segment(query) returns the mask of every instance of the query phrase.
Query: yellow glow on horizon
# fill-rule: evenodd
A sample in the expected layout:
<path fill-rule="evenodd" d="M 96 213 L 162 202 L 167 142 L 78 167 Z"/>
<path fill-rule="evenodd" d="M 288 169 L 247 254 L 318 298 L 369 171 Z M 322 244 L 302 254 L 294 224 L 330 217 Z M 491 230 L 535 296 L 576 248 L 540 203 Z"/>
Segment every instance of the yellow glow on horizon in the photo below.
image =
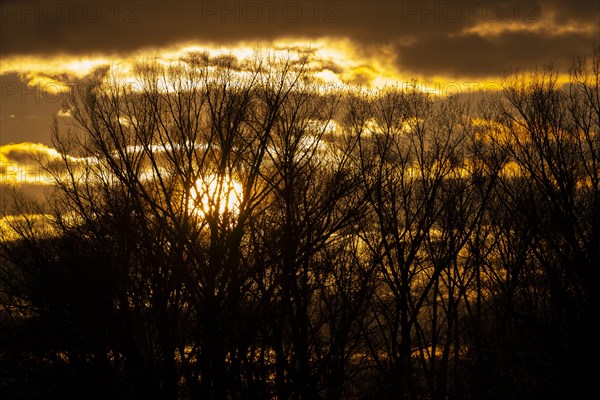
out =
<path fill-rule="evenodd" d="M 55 218 L 49 214 L 26 214 L 24 215 L 7 215 L 0 217 L 0 236 L 5 243 L 15 241 L 23 238 L 22 233 L 28 234 L 43 235 L 50 237 L 55 236 L 57 232 L 51 223 Z"/>
<path fill-rule="evenodd" d="M 103 65 L 107 65 L 111 63 L 111 58 L 100 56 L 95 56 L 83 57 L 67 55 L 59 55 L 51 57 L 35 56 L 16 56 L 4 58 L 0 67 L 0 74 L 15 73 L 26 73 L 32 71 L 37 71 L 49 74 L 60 74 L 67 73 L 82 77 L 88 74 L 98 67 Z"/>
<path fill-rule="evenodd" d="M 238 61 L 242 69 L 234 73 L 242 76 L 251 72 L 243 69 L 257 59 L 263 57 L 298 60 L 308 54 L 307 70 L 322 83 L 348 89 L 359 87 L 377 90 L 391 86 L 408 87 L 416 80 L 418 89 L 436 96 L 445 96 L 458 93 L 471 94 L 501 90 L 502 76 L 488 76 L 480 78 L 454 77 L 447 75 L 427 75 L 400 71 L 395 61 L 396 54 L 393 48 L 385 46 L 366 52 L 348 39 L 324 39 L 313 40 L 289 38 L 268 43 L 239 42 L 228 46 L 223 46 L 212 43 L 196 43 L 188 42 L 161 48 L 139 50 L 126 56 L 108 55 L 94 55 L 87 57 L 60 55 L 52 57 L 16 56 L 4 58 L 0 68 L 0 74 L 17 73 L 30 86 L 55 94 L 68 91 L 70 86 L 102 66 L 108 67 L 111 77 L 124 84 L 137 83 L 134 66 L 142 60 L 155 61 L 166 67 L 179 64 L 191 53 L 206 53 L 209 57 L 232 56 Z M 462 33 L 496 34 L 494 29 L 521 29 L 520 25 L 496 24 L 489 26 L 481 24 L 470 28 Z M 558 78 L 559 83 L 568 82 L 568 75 L 562 73 Z M 588 31 L 591 27 L 564 27 Z M 536 23 L 526 29 L 535 29 Z"/>
<path fill-rule="evenodd" d="M 166 66 L 180 62 L 189 53 L 205 53 L 211 57 L 231 55 L 241 62 L 254 60 L 257 55 L 286 59 L 298 59 L 309 54 L 307 66 L 314 75 L 325 83 L 343 86 L 355 85 L 378 88 L 409 81 L 412 77 L 401 77 L 391 63 L 389 49 L 383 49 L 379 56 L 364 57 L 349 40 L 333 39 L 306 40 L 302 39 L 288 39 L 267 43 L 240 42 L 226 47 L 213 44 L 186 43 L 158 49 L 149 49 L 133 53 L 127 56 L 101 56 L 79 57 L 62 55 L 51 57 L 19 56 L 6 58 L 1 65 L 0 74 L 17 73 L 24 78 L 29 86 L 37 86 L 54 93 L 68 90 L 67 79 L 82 78 L 101 66 L 108 66 L 113 76 L 119 76 L 121 81 L 130 82 L 134 81 L 134 65 L 141 60 L 154 60 Z"/>

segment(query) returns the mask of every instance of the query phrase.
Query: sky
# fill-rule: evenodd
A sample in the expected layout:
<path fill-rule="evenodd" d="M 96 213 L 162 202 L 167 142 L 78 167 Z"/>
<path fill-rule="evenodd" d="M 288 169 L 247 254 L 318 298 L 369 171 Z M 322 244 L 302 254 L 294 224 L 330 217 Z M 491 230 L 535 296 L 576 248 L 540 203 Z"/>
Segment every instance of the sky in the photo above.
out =
<path fill-rule="evenodd" d="M 502 76 L 509 68 L 530 71 L 550 61 L 565 74 L 572 58 L 588 52 L 600 41 L 600 2 L 592 0 L 492 1 L 450 1 L 360 0 L 323 1 L 307 0 L 285 1 L 112 1 L 7 1 L 0 2 L 0 83 L 1 87 L 0 136 L 0 185 L 14 178 L 33 184 L 40 184 L 35 167 L 26 164 L 29 152 L 51 146 L 51 125 L 54 117 L 61 117 L 61 95 L 72 83 L 107 66 L 127 72 L 137 60 L 146 58 L 174 60 L 191 51 L 208 50 L 214 56 L 232 55 L 240 59 L 251 56 L 256 47 L 265 47 L 290 51 L 310 51 L 314 76 L 328 83 L 374 87 L 405 83 L 418 78 L 424 89 L 440 96 L 459 91 L 465 92 L 497 89 Z"/>

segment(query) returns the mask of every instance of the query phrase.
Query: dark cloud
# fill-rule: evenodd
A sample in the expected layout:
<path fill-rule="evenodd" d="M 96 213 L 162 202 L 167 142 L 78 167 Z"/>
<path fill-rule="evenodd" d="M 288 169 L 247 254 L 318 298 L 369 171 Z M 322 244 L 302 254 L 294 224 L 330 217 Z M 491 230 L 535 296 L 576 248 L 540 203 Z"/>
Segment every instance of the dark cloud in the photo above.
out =
<path fill-rule="evenodd" d="M 585 25 L 600 26 L 600 2 L 584 0 L 568 1 L 485 0 L 433 1 L 402 0 L 358 1 L 349 0 L 331 1 L 298 0 L 294 1 L 175 1 L 163 2 L 147 0 L 131 1 L 89 1 L 77 2 L 56 0 L 48 2 L 6 1 L 1 3 L 2 11 L 0 29 L 0 56 L 65 54 L 80 55 L 94 53 L 115 55 L 187 42 L 211 43 L 224 46 L 241 41 L 253 42 L 268 41 L 289 37 L 300 37 L 311 40 L 326 37 L 349 39 L 361 53 L 376 55 L 381 46 L 390 46 L 396 50 L 396 65 L 408 74 L 443 73 L 453 76 L 483 75 L 495 72 L 500 64 L 517 62 L 527 66 L 553 58 L 563 58 L 599 39 L 598 29 L 594 32 L 548 36 L 546 32 L 503 32 L 493 39 L 460 34 L 466 30 L 480 24 L 496 26 L 511 24 L 529 25 L 552 19 L 555 23 L 577 27 Z"/>
<path fill-rule="evenodd" d="M 551 4 L 547 11 L 554 11 L 560 19 L 562 21 L 566 24 L 591 23 L 596 24 L 596 26 L 600 26 L 600 3 L 595 0 L 578 0 L 574 1 L 549 1 Z"/>
<path fill-rule="evenodd" d="M 465 35 L 448 40 L 438 37 L 426 38 L 415 42 L 409 45 L 400 45 L 396 47 L 398 56 L 396 65 L 399 70 L 417 72 L 422 76 L 438 74 L 460 78 L 483 78 L 501 75 L 509 69 L 517 69 L 526 70 L 534 66 L 541 66 L 546 63 L 552 63 L 559 69 L 566 70 L 572 58 L 588 52 L 594 44 L 593 38 L 575 34 L 567 34 L 556 37 L 549 37 L 539 36 L 529 32 L 523 33 L 505 33 L 501 39 L 483 37 L 473 34 Z"/>
<path fill-rule="evenodd" d="M 0 76 L 1 95 L 0 112 L 0 145 L 15 142 L 31 141 L 50 144 L 50 130 L 53 116 L 57 114 L 61 107 L 62 99 L 60 95 L 50 93 L 37 87 L 31 87 L 16 74 L 5 74 Z M 33 115 L 40 118 L 26 118 Z"/>
<path fill-rule="evenodd" d="M 320 66 L 324 70 L 328 70 L 338 74 L 342 73 L 344 70 L 341 66 L 332 61 L 328 61 L 326 62 L 322 62 Z"/>
<path fill-rule="evenodd" d="M 36 162 L 35 158 L 35 154 L 33 154 L 29 148 L 14 148 L 5 153 L 4 155 L 8 160 L 9 163 L 17 163 L 22 164 L 26 163 L 33 164 Z"/>

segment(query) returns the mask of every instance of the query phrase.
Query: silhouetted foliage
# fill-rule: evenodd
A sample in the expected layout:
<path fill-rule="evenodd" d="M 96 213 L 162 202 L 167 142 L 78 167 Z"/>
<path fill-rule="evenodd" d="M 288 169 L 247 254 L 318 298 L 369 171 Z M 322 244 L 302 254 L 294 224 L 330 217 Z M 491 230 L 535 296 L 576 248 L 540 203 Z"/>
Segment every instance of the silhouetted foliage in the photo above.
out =
<path fill-rule="evenodd" d="M 136 85 L 122 83 L 117 76 L 96 77 L 73 89 L 65 103 L 74 123 L 67 129 L 56 124 L 52 140 L 62 158 L 39 160 L 56 185 L 46 204 L 38 204 L 15 193 L 15 210 L 5 210 L 4 230 L 12 236 L 0 243 L 0 394 L 1 398 L 280 399 L 535 399 L 585 397 L 593 382 L 588 366 L 594 345 L 592 323 L 600 245 L 600 48 L 589 56 L 574 61 L 568 84 L 561 86 L 553 69 L 507 76 L 503 92 L 489 96 L 477 108 L 451 97 L 437 101 L 415 87 L 367 92 L 323 87 L 311 79 L 306 59 L 258 57 L 247 75 L 237 75 L 231 58 L 214 65 L 199 54 L 167 67 L 152 62 L 138 65 Z"/>

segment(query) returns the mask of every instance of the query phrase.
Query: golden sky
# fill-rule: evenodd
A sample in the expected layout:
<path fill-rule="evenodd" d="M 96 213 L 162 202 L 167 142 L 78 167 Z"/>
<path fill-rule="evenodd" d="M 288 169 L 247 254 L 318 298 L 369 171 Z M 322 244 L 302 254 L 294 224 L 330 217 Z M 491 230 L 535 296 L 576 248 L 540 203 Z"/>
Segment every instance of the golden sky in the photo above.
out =
<path fill-rule="evenodd" d="M 572 58 L 587 52 L 600 40 L 600 2 L 584 0 L 567 1 L 559 0 L 454 1 L 360 0 L 321 1 L 311 0 L 283 1 L 102 1 L 9 1 L 0 2 L 0 83 L 2 87 L 0 118 L 0 170 L 3 182 L 24 172 L 25 182 L 41 184 L 34 171 L 29 173 L 31 153 L 45 152 L 51 155 L 50 128 L 54 116 L 62 117 L 60 93 L 90 74 L 112 70 L 126 76 L 138 60 L 154 59 L 167 63 L 176 61 L 189 52 L 206 51 L 214 58 L 233 56 L 240 62 L 253 56 L 255 50 L 269 48 L 276 52 L 310 53 L 310 69 L 317 79 L 338 85 L 357 85 L 376 88 L 388 85 L 401 85 L 417 78 L 422 89 L 436 95 L 460 92 L 471 93 L 498 89 L 501 78 L 508 68 L 531 70 L 551 60 L 564 74 Z"/>

